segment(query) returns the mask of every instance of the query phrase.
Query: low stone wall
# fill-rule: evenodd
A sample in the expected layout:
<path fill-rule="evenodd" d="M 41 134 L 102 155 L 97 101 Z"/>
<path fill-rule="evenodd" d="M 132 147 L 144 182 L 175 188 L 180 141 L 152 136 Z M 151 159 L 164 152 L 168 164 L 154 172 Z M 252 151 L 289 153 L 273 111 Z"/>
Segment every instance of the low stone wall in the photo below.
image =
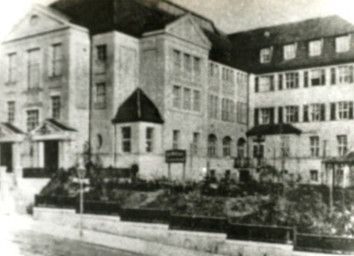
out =
<path fill-rule="evenodd" d="M 194 250 L 201 252 L 221 255 L 236 256 L 245 256 L 249 255 L 256 256 L 286 256 L 290 255 L 303 256 L 310 254 L 306 252 L 293 252 L 293 245 L 266 243 L 247 241 L 226 240 L 226 234 L 216 234 L 212 233 L 169 230 L 167 225 L 126 222 L 120 221 L 119 217 L 115 216 L 106 216 L 83 214 L 83 225 L 84 229 L 107 233 L 114 235 L 139 239 L 150 242 L 154 244 L 160 244 Z M 73 209 L 60 209 L 42 208 L 36 207 L 34 210 L 34 219 L 59 225 L 77 228 L 79 223 L 80 217 Z M 324 254 L 316 253 L 317 256 L 325 255 L 330 256 L 330 254 Z"/>

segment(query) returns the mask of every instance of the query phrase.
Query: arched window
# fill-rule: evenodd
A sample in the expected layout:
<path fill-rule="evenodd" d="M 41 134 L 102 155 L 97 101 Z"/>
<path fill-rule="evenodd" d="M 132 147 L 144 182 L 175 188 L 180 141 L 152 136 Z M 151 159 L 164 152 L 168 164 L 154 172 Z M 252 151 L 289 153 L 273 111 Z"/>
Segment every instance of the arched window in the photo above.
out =
<path fill-rule="evenodd" d="M 227 137 L 224 137 L 223 142 L 223 156 L 226 157 L 231 156 L 231 138 L 229 136 L 225 136 Z"/>
<path fill-rule="evenodd" d="M 208 156 L 211 157 L 215 157 L 216 155 L 216 148 L 217 138 L 214 134 L 210 134 L 208 137 Z"/>
<path fill-rule="evenodd" d="M 242 158 L 245 157 L 245 152 L 246 140 L 244 138 L 240 138 L 237 142 L 237 156 L 238 158 Z"/>

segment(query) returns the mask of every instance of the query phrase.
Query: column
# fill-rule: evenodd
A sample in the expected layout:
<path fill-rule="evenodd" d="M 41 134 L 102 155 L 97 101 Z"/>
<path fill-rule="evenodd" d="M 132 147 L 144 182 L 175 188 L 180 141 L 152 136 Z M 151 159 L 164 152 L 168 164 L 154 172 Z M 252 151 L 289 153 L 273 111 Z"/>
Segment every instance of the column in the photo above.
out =
<path fill-rule="evenodd" d="M 37 145 L 37 162 L 38 160 L 37 165 L 38 167 L 43 168 L 44 166 L 44 142 L 42 141 L 40 141 L 36 143 Z"/>

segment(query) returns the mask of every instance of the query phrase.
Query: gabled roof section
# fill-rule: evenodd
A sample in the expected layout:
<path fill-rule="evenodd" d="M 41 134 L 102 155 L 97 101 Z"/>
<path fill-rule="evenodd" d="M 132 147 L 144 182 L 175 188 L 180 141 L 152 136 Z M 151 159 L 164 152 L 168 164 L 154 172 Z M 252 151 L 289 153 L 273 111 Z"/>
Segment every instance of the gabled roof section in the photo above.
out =
<path fill-rule="evenodd" d="M 258 136 L 275 135 L 290 134 L 294 134 L 298 135 L 301 134 L 301 130 L 295 127 L 290 124 L 270 124 L 268 125 L 261 125 L 255 126 L 248 131 L 246 133 L 247 136 Z"/>
<path fill-rule="evenodd" d="M 45 120 L 49 123 L 50 123 L 64 131 L 77 131 L 77 130 L 66 125 L 54 119 L 49 119 Z"/>
<path fill-rule="evenodd" d="M 76 132 L 77 130 L 66 125 L 56 120 L 52 119 L 46 119 L 37 127 L 32 131 L 31 130 L 31 134 L 38 134 L 42 135 L 55 134 L 67 132 Z"/>
<path fill-rule="evenodd" d="M 157 108 L 154 104 L 142 90 L 138 88 L 126 99 L 118 109 L 117 113 L 115 117 L 112 121 L 113 124 L 120 123 L 143 122 L 148 122 L 161 124 L 164 122 Z"/>
<path fill-rule="evenodd" d="M 0 123 L 1 126 L 5 127 L 5 129 L 7 129 L 11 132 L 15 134 L 25 134 L 24 132 L 12 124 L 7 122 L 2 122 L 4 123 Z"/>

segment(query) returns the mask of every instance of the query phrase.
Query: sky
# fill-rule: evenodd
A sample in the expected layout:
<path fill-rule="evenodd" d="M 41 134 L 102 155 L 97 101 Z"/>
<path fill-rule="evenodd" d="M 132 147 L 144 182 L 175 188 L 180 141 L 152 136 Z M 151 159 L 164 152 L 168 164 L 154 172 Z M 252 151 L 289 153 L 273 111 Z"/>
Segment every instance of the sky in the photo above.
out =
<path fill-rule="evenodd" d="M 354 23 L 354 0 L 172 0 L 172 1 L 213 20 L 217 27 L 226 33 L 230 33 L 254 28 L 274 25 L 288 22 L 292 22 L 309 18 L 334 14 L 338 14 L 344 18 Z M 22 17 L 33 3 L 47 5 L 54 0 L 0 0 L 0 41 Z"/>

